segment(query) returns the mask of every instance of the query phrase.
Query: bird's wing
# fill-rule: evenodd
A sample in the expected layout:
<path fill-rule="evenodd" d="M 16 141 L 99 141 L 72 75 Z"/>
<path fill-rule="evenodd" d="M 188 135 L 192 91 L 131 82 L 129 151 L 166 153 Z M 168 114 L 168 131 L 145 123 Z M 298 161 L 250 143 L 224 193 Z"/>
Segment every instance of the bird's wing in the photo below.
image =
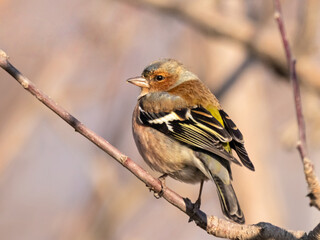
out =
<path fill-rule="evenodd" d="M 238 129 L 236 125 L 231 119 L 223 110 L 219 110 L 219 112 L 221 116 L 224 123 L 226 129 L 229 133 L 231 135 L 232 139 L 240 143 L 244 143 L 243 136 L 239 129 Z"/>
<path fill-rule="evenodd" d="M 234 162 L 241 165 L 238 160 L 233 157 L 231 153 L 227 151 L 225 147 L 233 139 L 230 135 L 218 120 L 213 117 L 210 112 L 202 107 L 184 108 L 168 112 L 160 112 L 156 113 L 144 110 L 141 104 L 139 107 L 139 119 L 141 124 L 152 127 L 182 143 L 199 150 L 204 150 L 219 156 L 226 160 Z"/>
<path fill-rule="evenodd" d="M 240 131 L 235 124 L 231 119 L 223 110 L 219 110 L 219 112 L 221 116 L 226 129 L 231 136 L 233 140 L 233 141 L 230 142 L 231 149 L 232 147 L 236 152 L 244 166 L 254 171 L 254 167 L 252 163 L 244 146 L 244 141 L 242 133 Z"/>

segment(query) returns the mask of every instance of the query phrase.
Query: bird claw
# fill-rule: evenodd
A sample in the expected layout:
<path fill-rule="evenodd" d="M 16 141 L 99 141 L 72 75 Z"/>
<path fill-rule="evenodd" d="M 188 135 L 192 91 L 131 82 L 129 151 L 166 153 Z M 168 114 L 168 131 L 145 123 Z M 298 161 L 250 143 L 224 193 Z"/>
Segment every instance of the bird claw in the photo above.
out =
<path fill-rule="evenodd" d="M 162 189 L 161 188 L 160 192 L 154 192 L 154 196 L 156 199 L 160 199 L 163 195 L 164 193 Z"/>
<path fill-rule="evenodd" d="M 161 190 L 158 192 L 152 187 L 147 186 L 149 187 L 149 191 L 153 191 L 154 192 L 154 196 L 157 200 L 158 199 L 162 197 L 164 193 L 164 189 L 166 188 L 165 179 L 167 176 L 167 174 L 165 174 L 161 175 L 158 179 L 160 182 L 161 186 Z"/>
<path fill-rule="evenodd" d="M 193 221 L 194 221 L 193 216 L 197 214 L 198 210 L 200 210 L 201 203 L 201 199 L 199 197 L 196 202 L 193 204 L 192 203 L 193 207 L 192 210 L 192 214 L 191 214 L 189 219 L 188 222 L 189 223 Z"/>
<path fill-rule="evenodd" d="M 151 191 L 155 193 L 153 194 L 156 199 L 158 199 L 162 197 L 163 195 L 163 188 L 162 186 L 160 192 L 156 192 L 155 188 L 154 188 L 150 186 L 146 185 L 148 188 L 150 193 Z"/>

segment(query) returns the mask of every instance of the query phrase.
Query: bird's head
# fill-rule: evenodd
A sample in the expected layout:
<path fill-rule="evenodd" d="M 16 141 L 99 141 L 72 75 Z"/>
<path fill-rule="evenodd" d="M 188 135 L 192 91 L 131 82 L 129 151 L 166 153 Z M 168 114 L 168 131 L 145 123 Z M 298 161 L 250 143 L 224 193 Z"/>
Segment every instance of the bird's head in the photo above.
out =
<path fill-rule="evenodd" d="M 171 59 L 163 59 L 158 61 L 153 62 L 143 70 L 141 76 L 128 79 L 127 81 L 141 88 L 141 93 L 139 97 L 141 97 L 149 93 L 154 92 L 163 92 L 168 91 L 186 81 L 198 79 L 196 75 L 186 69 L 182 64 L 175 60 Z"/>

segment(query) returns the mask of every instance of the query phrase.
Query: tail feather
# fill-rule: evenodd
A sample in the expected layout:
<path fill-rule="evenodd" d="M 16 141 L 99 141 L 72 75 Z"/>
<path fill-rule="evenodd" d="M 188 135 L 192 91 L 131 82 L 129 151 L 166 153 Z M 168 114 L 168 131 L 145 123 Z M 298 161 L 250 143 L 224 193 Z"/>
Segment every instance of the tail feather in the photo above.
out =
<path fill-rule="evenodd" d="M 226 184 L 221 181 L 219 177 L 214 177 L 214 181 L 217 187 L 217 190 L 222 210 L 225 216 L 230 219 L 238 223 L 243 224 L 245 223 L 245 220 L 244 215 L 241 209 L 235 193 L 233 188 L 231 184 Z"/>

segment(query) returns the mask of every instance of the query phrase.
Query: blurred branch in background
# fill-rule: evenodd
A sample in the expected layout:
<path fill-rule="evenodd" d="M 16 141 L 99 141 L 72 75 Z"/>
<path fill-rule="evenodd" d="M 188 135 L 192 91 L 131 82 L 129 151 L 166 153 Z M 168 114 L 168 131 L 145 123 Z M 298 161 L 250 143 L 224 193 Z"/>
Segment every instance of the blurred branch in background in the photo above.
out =
<path fill-rule="evenodd" d="M 228 90 L 239 78 L 239 77 L 247 68 L 252 62 L 252 56 L 249 54 L 248 54 L 243 62 L 233 71 L 231 76 L 230 76 L 225 80 L 223 84 L 218 90 L 214 91 L 212 91 L 216 96 L 218 99 L 222 98 L 222 97 Z"/>
<path fill-rule="evenodd" d="M 308 236 L 305 233 L 300 231 L 287 231 L 268 223 L 261 223 L 254 225 L 241 225 L 220 219 L 214 216 L 208 216 L 199 210 L 194 214 L 193 206 L 190 200 L 183 198 L 168 188 L 165 187 L 163 196 L 166 200 L 193 218 L 197 225 L 204 229 L 209 233 L 215 236 L 234 239 L 267 239 L 271 238 L 278 239 L 294 239 Z M 43 103 L 57 114 L 77 131 L 99 147 L 127 168 L 142 181 L 147 184 L 149 188 L 158 193 L 161 191 L 161 186 L 160 182 L 149 174 L 105 140 L 94 133 L 94 132 L 87 128 L 65 110 L 59 106 L 51 99 L 40 90 L 30 81 L 26 78 L 15 68 L 9 63 L 7 55 L 3 52 L 0 52 L 0 66 L 10 74 L 28 91 L 34 95 L 37 99 Z M 319 225 L 309 234 L 310 238 L 318 235 Z M 295 79 L 295 73 L 294 62 L 293 62 L 290 75 Z M 278 17 L 279 25 L 281 30 L 282 19 Z M 290 49 L 288 49 L 286 54 L 290 54 Z M 282 37 L 286 39 L 283 31 Z M 297 81 L 295 86 L 298 87 Z M 276 15 L 279 16 L 280 12 Z"/>
<path fill-rule="evenodd" d="M 58 115 L 78 132 L 100 148 L 120 163 L 146 184 L 148 188 L 157 193 L 163 192 L 163 196 L 167 201 L 181 210 L 194 220 L 197 225 L 207 231 L 208 233 L 218 237 L 234 239 L 267 239 L 271 238 L 280 239 L 294 239 L 306 236 L 306 233 L 302 231 L 288 231 L 268 223 L 260 223 L 253 225 L 243 225 L 231 222 L 227 220 L 217 218 L 216 216 L 208 216 L 200 210 L 194 211 L 194 207 L 190 200 L 182 197 L 170 189 L 166 187 L 163 189 L 159 180 L 153 177 L 143 169 L 113 146 L 104 139 L 89 129 L 39 89 L 30 80 L 25 77 L 8 61 L 8 55 L 0 49 L 0 67 L 6 71 L 20 83 L 22 87 L 36 97 L 41 102 Z"/>
<path fill-rule="evenodd" d="M 147 0 L 121 0 L 135 6 L 149 8 L 168 15 L 172 17 L 180 19 L 191 26 L 196 30 L 208 36 L 212 36 L 230 39 L 242 44 L 251 54 L 264 62 L 279 73 L 288 75 L 288 71 L 285 57 L 281 53 L 281 45 L 275 35 L 275 29 L 271 32 L 262 32 L 266 29 L 256 27 L 249 19 L 240 18 L 242 19 L 231 18 L 223 15 L 218 11 L 203 11 L 203 6 L 196 1 L 182 1 L 179 3 L 171 1 Z M 320 70 L 316 61 L 309 56 L 299 57 L 299 66 L 297 69 L 297 73 L 303 84 L 310 88 L 314 89 L 320 94 L 320 81 L 316 80 L 320 78 Z M 311 12 L 316 10 L 308 8 Z M 306 19 L 309 14 L 305 14 Z"/>
<path fill-rule="evenodd" d="M 297 21 L 298 25 L 297 30 L 294 41 L 295 49 L 297 54 L 308 55 L 312 55 L 312 52 L 316 50 L 316 35 L 318 27 L 319 19 L 319 13 L 320 1 L 316 0 L 308 0 L 306 4 L 302 2 L 299 2 L 302 10 L 298 16 L 298 20 Z"/>
<path fill-rule="evenodd" d="M 75 36 L 70 33 L 75 39 L 83 41 L 78 47 L 72 40 L 63 38 L 65 34 L 64 32 L 62 36 L 55 32 L 54 36 L 59 36 L 51 42 L 50 49 L 41 56 L 41 51 L 44 42 L 46 31 L 41 30 L 41 26 L 45 29 L 50 29 L 51 26 L 43 24 L 36 25 L 36 31 L 32 32 L 32 25 L 23 25 L 29 21 L 20 22 L 16 20 L 18 25 L 26 29 L 23 35 L 26 40 L 25 35 L 32 35 L 36 32 L 38 35 L 33 36 L 29 41 L 24 41 L 24 46 L 19 43 L 21 38 L 17 37 L 19 27 L 14 27 L 12 19 L 16 19 L 17 11 L 16 7 L 17 1 L 7 2 L 8 6 L 12 5 L 14 10 L 11 14 L 11 21 L 9 21 L 10 12 L 5 7 L 2 10 L 4 14 L 0 22 L 10 28 L 2 26 L 0 34 L 5 33 L 2 38 L 4 47 L 10 50 L 11 54 L 15 56 L 15 62 L 23 61 L 22 65 L 37 84 L 43 89 L 50 89 L 50 93 L 54 98 L 60 102 L 64 102 L 65 107 L 75 112 L 82 107 L 91 104 L 92 98 L 86 98 L 86 96 L 97 96 L 97 91 L 103 92 L 103 98 L 98 98 L 102 102 L 103 107 L 98 109 L 96 102 L 91 108 L 97 108 L 99 113 L 95 116 L 103 123 L 103 128 L 99 129 L 95 123 L 90 122 L 90 125 L 95 127 L 96 132 L 102 133 L 102 136 L 108 136 L 109 141 L 120 149 L 125 149 L 132 155 L 129 148 L 133 149 L 128 139 L 131 139 L 130 130 L 123 127 L 128 119 L 131 112 L 130 107 L 118 111 L 121 100 L 124 104 L 127 99 L 131 100 L 127 93 L 125 98 L 122 90 L 118 96 L 115 92 L 121 88 L 122 81 L 117 81 L 126 77 L 125 69 L 132 69 L 136 70 L 138 64 L 144 64 L 146 59 L 161 57 L 168 55 L 186 61 L 185 54 L 176 55 L 176 46 L 179 45 L 181 51 L 185 52 L 197 61 L 192 62 L 195 66 L 199 65 L 198 57 L 202 57 L 202 62 L 209 62 L 202 66 L 200 74 L 208 72 L 204 79 L 212 79 L 214 74 L 214 81 L 211 80 L 213 89 L 217 86 L 221 96 L 227 92 L 232 94 L 233 101 L 235 93 L 241 96 L 246 95 L 240 110 L 242 119 L 246 119 L 247 124 L 251 125 L 246 132 L 247 140 L 254 139 L 255 144 L 251 145 L 251 153 L 255 151 L 260 151 L 260 155 L 256 155 L 255 162 L 266 164 L 259 168 L 262 172 L 256 172 L 254 180 L 247 181 L 247 175 L 242 175 L 238 182 L 240 190 L 244 191 L 244 196 L 242 200 L 247 206 L 246 213 L 249 217 L 249 222 L 260 222 L 261 220 L 271 222 L 279 226 L 285 226 L 286 229 L 303 229 L 304 231 L 300 232 L 289 232 L 266 223 L 261 223 L 257 225 L 249 226 L 232 225 L 225 221 L 216 217 L 208 217 L 207 226 L 207 231 L 217 236 L 223 236 L 231 238 L 242 237 L 246 237 L 238 231 L 240 226 L 243 230 L 250 231 L 253 235 L 262 230 L 264 232 L 261 238 L 272 237 L 277 232 L 281 233 L 277 237 L 282 239 L 286 237 L 295 239 L 303 236 L 307 237 L 305 231 L 313 228 L 319 217 L 309 211 L 303 193 L 305 190 L 304 182 L 297 180 L 296 175 L 299 170 L 299 163 L 294 171 L 292 167 L 298 161 L 290 162 L 290 166 L 281 166 L 289 163 L 282 161 L 285 155 L 288 161 L 292 160 L 287 152 L 282 155 L 274 149 L 267 153 L 270 149 L 270 143 L 278 144 L 275 130 L 279 130 L 279 119 L 277 118 L 277 128 L 270 128 L 269 124 L 269 120 L 265 113 L 272 115 L 272 123 L 274 120 L 274 116 L 283 116 L 283 108 L 276 106 L 273 107 L 273 111 L 269 111 L 270 103 L 263 105 L 263 95 L 266 94 L 271 98 L 276 97 L 280 102 L 288 96 L 286 95 L 291 93 L 288 84 L 280 82 L 272 83 L 273 74 L 264 76 L 272 68 L 282 74 L 286 73 L 287 68 L 280 41 L 276 41 L 277 33 L 274 27 L 272 9 L 272 1 L 263 1 L 263 6 L 258 4 L 261 1 L 239 1 L 233 4 L 242 11 L 240 15 L 227 15 L 218 7 L 230 10 L 230 5 L 225 3 L 229 1 L 197 1 L 197 5 L 192 1 L 179 1 L 157 1 L 161 5 L 173 5 L 177 8 L 183 8 L 189 6 L 188 14 L 199 22 L 194 23 L 177 10 L 177 17 L 173 16 L 176 11 L 164 10 L 159 10 L 160 14 L 155 14 L 154 9 L 158 9 L 151 6 L 146 8 L 136 7 L 114 1 L 94 1 L 84 4 L 82 11 L 86 13 L 81 16 L 80 26 L 74 23 L 76 13 L 79 8 L 75 9 L 74 6 L 65 3 L 60 5 L 63 9 L 72 8 L 68 16 L 73 16 L 69 19 L 63 19 L 63 24 L 70 27 L 73 33 L 79 33 Z M 99 171 L 95 170 L 87 169 L 95 178 L 99 175 L 104 177 L 93 181 L 93 190 L 98 192 L 94 194 L 84 212 L 77 212 L 74 218 L 78 220 L 70 227 L 61 216 L 58 222 L 66 227 L 63 228 L 68 232 L 73 231 L 79 235 L 86 231 L 92 227 L 92 221 L 96 226 L 90 231 L 93 233 L 91 237 L 81 239 L 86 240 L 106 238 L 107 239 L 125 239 L 124 235 L 117 236 L 117 232 L 121 232 L 125 235 L 130 236 L 129 239 L 150 239 L 148 233 L 155 234 L 159 228 L 165 228 L 167 233 L 173 236 L 177 233 L 183 239 L 189 239 L 200 238 L 192 234 L 199 234 L 205 238 L 203 231 L 192 231 L 195 229 L 187 227 L 183 228 L 178 227 L 187 225 L 182 221 L 178 222 L 172 215 L 180 217 L 179 211 L 167 211 L 168 214 L 173 214 L 169 217 L 171 222 L 165 216 L 160 214 L 161 218 L 158 217 L 157 207 L 165 203 L 154 204 L 152 197 L 144 197 L 147 193 L 143 187 L 139 187 L 140 181 L 127 181 L 127 177 L 134 179 L 120 167 L 115 169 L 111 163 L 107 162 L 105 154 L 101 151 L 97 151 L 100 157 L 98 162 L 104 164 L 104 169 L 99 164 Z M 1 105 L 7 104 L 5 111 L 1 112 L 4 120 L 6 120 L 2 127 L 5 131 L 1 132 L 1 146 L 6 150 L 4 155 L 1 155 L 2 164 L 0 170 L 4 175 L 9 172 L 19 174 L 15 165 L 11 164 L 9 168 L 4 169 L 12 156 L 14 151 L 19 152 L 24 156 L 22 160 L 28 160 L 23 149 L 24 142 L 30 142 L 30 139 L 36 139 L 36 136 L 43 132 L 39 126 L 41 119 L 39 121 L 39 115 L 46 114 L 46 111 L 32 111 L 38 109 L 36 103 L 30 111 L 30 106 L 23 95 L 15 94 L 17 90 L 7 91 L 7 85 L 10 85 L 5 81 L 1 81 L 8 96 L 12 96 L 11 100 L 7 100 L 2 94 Z M 294 26 L 295 34 L 293 34 L 297 46 L 293 48 L 295 55 L 299 54 L 298 74 L 304 68 L 303 74 L 308 75 L 305 79 L 301 78 L 304 89 L 320 90 L 312 84 L 319 84 L 316 65 L 312 57 L 315 53 L 314 48 L 317 43 L 314 38 L 318 29 L 317 13 L 319 10 L 317 0 L 309 0 L 304 2 L 299 2 L 300 7 L 296 11 L 292 7 L 290 12 L 303 13 L 297 17 L 291 17 L 291 22 L 296 23 L 289 26 Z M 39 222 L 35 221 L 33 216 L 22 216 L 17 207 L 17 203 L 10 206 L 3 204 L 5 197 L 1 197 L 3 209 L 9 209 L 7 215 L 17 216 L 15 220 L 6 219 L 6 215 L 2 214 L 2 221 L 0 218 L 0 224 L 3 228 L 1 234 L 9 232 L 9 229 L 22 229 L 26 221 L 34 223 L 35 231 L 39 233 Z M 241 63 L 233 64 L 227 56 L 220 52 L 212 51 L 204 42 L 211 42 L 212 45 L 221 44 L 221 42 L 229 48 L 233 45 L 239 46 L 245 53 Z M 163 46 L 155 41 L 156 45 L 149 46 L 145 41 L 150 41 L 151 34 L 156 35 L 160 42 L 166 37 L 171 39 L 170 50 L 162 55 L 157 50 L 159 46 L 164 50 Z M 168 36 L 164 36 L 166 32 L 161 31 L 164 23 L 176 24 L 175 19 L 180 19 L 182 23 L 186 22 L 182 32 L 180 27 L 179 37 L 171 33 L 172 28 L 168 27 Z M 259 59 L 268 67 L 265 69 L 257 69 L 253 74 L 254 82 L 252 86 L 257 94 L 254 95 L 247 92 L 248 86 L 245 85 L 248 79 L 247 72 L 251 71 L 257 65 L 263 65 Z M 315 124 L 320 122 L 315 115 L 318 111 L 320 105 L 314 104 L 318 100 L 319 96 L 314 91 L 314 96 L 312 109 L 307 109 L 310 104 L 305 109 L 306 120 L 308 120 L 308 113 L 314 118 Z M 225 61 L 224 67 L 231 74 L 221 77 L 217 72 L 217 62 L 208 61 L 210 53 L 216 57 L 219 62 Z M 56 199 L 61 196 L 62 186 L 57 195 L 45 193 L 49 190 L 42 190 L 39 186 L 39 185 L 50 189 L 51 186 L 47 186 L 46 182 L 42 180 L 37 182 L 38 186 L 33 182 L 30 188 L 35 188 Z M 23 11 L 25 15 L 20 12 L 22 19 L 31 15 L 39 18 L 38 14 L 44 12 L 45 9 L 38 10 L 30 1 L 27 5 L 35 11 Z M 72 170 L 70 174 L 77 171 L 77 164 L 72 163 L 73 158 L 71 158 L 56 147 L 53 147 L 54 151 L 61 152 L 63 163 L 71 163 Z M 27 199 L 28 194 L 33 196 L 34 192 L 23 192 L 22 198 L 14 194 L 14 197 L 19 198 L 22 203 L 21 207 L 38 204 Z M 250 114 L 255 114 L 254 120 L 263 127 L 262 132 L 259 132 L 262 137 L 257 136 L 256 128 L 248 118 L 249 114 L 245 114 L 247 109 Z M 279 59 L 276 63 L 267 60 L 258 52 L 259 48 L 263 52 L 269 51 Z M 30 56 L 34 56 L 33 58 L 48 64 L 50 71 L 45 71 L 46 67 L 36 64 L 34 69 L 29 63 Z M 65 44 L 67 41 L 72 47 L 73 51 L 66 51 L 64 46 L 61 52 L 52 46 L 57 43 L 61 43 Z M 86 156 L 81 148 L 82 152 L 80 153 L 78 144 L 74 141 L 69 142 L 74 145 L 74 151 L 84 155 L 85 161 L 91 163 L 92 158 Z M 291 134 L 291 141 L 295 144 L 296 140 L 295 131 L 296 123 L 292 121 L 293 128 L 289 129 Z M 112 76 L 108 75 L 110 71 L 97 72 L 98 66 L 103 64 L 103 69 L 110 67 L 114 69 Z M 57 118 L 53 118 L 52 121 L 43 120 L 49 127 L 56 130 L 55 122 Z M 316 236 L 320 228 L 320 224 L 308 235 L 310 239 L 318 239 L 310 237 Z M 43 222 L 42 217 L 46 216 L 46 225 L 50 225 L 50 219 L 40 211 L 38 206 L 36 206 L 37 210 L 41 216 L 40 221 Z M 47 208 L 54 209 L 54 205 L 47 200 L 40 197 L 44 204 Z M 15 187 L 12 187 L 6 180 L 1 188 L 9 189 L 15 192 Z M 67 56 L 72 59 L 68 64 L 62 63 L 60 57 Z M 31 143 L 34 147 L 34 151 L 36 156 L 48 158 L 39 152 L 39 149 Z M 32 175 L 40 174 L 33 168 L 39 166 L 38 162 L 33 161 Z M 70 96 L 70 92 L 77 88 L 84 89 L 78 94 L 74 94 Z M 276 94 L 267 91 L 274 90 L 280 88 L 282 98 Z M 19 176 L 13 176 L 19 186 L 24 179 Z M 145 27 L 145 19 L 158 19 Z M 308 122 L 309 129 L 312 129 L 312 133 L 320 129 L 312 125 Z M 77 239 L 79 238 L 71 235 L 63 236 L 62 239 Z M 135 41 L 139 41 L 139 45 L 143 45 L 143 49 L 149 51 L 147 53 L 138 48 Z M 284 104 L 286 109 L 291 107 L 291 102 L 282 102 L 278 105 Z M 84 117 L 92 113 L 88 108 L 84 108 Z M 193 45 L 185 45 L 191 34 Z M 276 202 L 275 209 L 276 214 L 273 213 L 273 208 L 270 199 Z M 252 102 L 258 103 L 259 110 L 252 108 Z M 62 143 L 65 137 L 62 130 L 55 131 L 62 136 Z M 282 195 L 278 196 L 275 189 L 281 185 L 280 190 Z M 89 59 L 87 54 L 78 56 L 79 52 L 84 53 L 87 51 L 90 52 Z M 48 13 L 59 11 L 52 11 L 52 4 L 50 1 Z M 263 129 L 267 132 L 271 132 L 272 138 L 264 134 Z M 156 1 L 129 1 L 132 2 L 148 2 L 156 4 Z M 259 90 L 259 81 L 263 83 L 260 87 L 264 88 L 265 92 Z M 283 86 L 290 91 L 285 93 L 281 92 Z M 72 71 L 79 73 L 79 75 L 73 75 L 66 73 Z M 110 25 L 106 24 L 110 19 L 112 15 L 114 18 Z M 151 213 L 148 218 L 146 213 L 148 209 L 152 209 Z M 288 5 L 294 5 L 293 1 L 284 1 Z M 236 82 L 236 77 L 242 76 L 241 82 Z M 19 99 L 24 99 L 18 107 L 13 103 L 19 103 Z M 74 205 L 76 199 L 71 198 L 70 205 Z M 52 162 L 56 162 L 57 158 L 53 153 Z M 274 181 L 278 181 L 277 186 L 269 180 L 274 178 Z M 203 2 L 210 3 L 210 8 L 203 5 Z M 60 178 L 59 174 L 61 170 L 53 175 L 57 178 Z M 76 190 L 65 189 L 75 195 Z M 119 187 L 118 180 L 124 181 L 123 185 Z M 5 31 L 7 29 L 15 29 L 14 33 Z M 317 141 L 312 140 L 311 143 L 318 147 Z M 136 216 L 129 213 L 133 211 L 139 212 Z M 54 232 L 54 236 L 59 235 L 58 228 Z M 288 172 L 290 169 L 290 174 L 283 173 L 284 167 Z M 54 140 L 58 145 L 62 145 L 60 140 Z M 119 51 L 117 54 L 111 55 L 111 51 Z M 66 82 L 72 80 L 69 89 Z M 115 105 L 113 108 L 108 109 L 108 104 Z M 259 182 L 259 175 L 263 179 L 264 183 Z M 60 88 L 54 87 L 58 80 Z M 36 73 L 39 77 L 32 76 L 32 71 Z M 127 225 L 123 223 L 123 217 L 126 218 Z M 158 234 L 158 239 L 164 239 L 162 235 Z M 203 25 L 202 21 L 206 22 L 205 28 L 200 27 Z M 50 18 L 47 19 L 41 23 L 50 22 Z M 70 107 L 71 98 L 73 105 L 78 107 Z M 11 195 L 2 191 L 3 196 Z M 254 132 L 250 137 L 250 127 Z M 179 191 L 183 190 L 184 186 L 179 186 Z M 141 58 L 137 59 L 137 54 L 141 54 Z M 21 56 L 27 57 L 27 59 L 21 60 Z M 219 81 L 222 85 L 217 85 L 215 81 Z M 45 131 L 44 138 L 49 139 Z M 96 58 L 99 54 L 104 55 L 100 58 Z M 255 197 L 260 195 L 262 196 L 260 200 Z M 138 222 L 139 227 L 131 222 Z M 25 234 L 26 231 L 20 230 L 21 234 Z M 140 32 L 148 33 L 149 36 L 144 35 Z M 231 226 L 235 231 L 229 232 Z M 50 237 L 43 237 L 37 239 L 47 239 Z M 12 117 L 8 119 L 8 111 Z M 34 213 L 34 209 L 30 208 L 30 212 Z M 173 17 L 166 21 L 167 16 Z M 200 52 L 194 57 L 195 51 Z M 297 194 L 298 188 L 303 189 Z M 85 80 L 87 85 L 81 85 Z M 210 203 L 215 202 L 210 197 Z M 304 206 L 300 208 L 296 208 L 297 205 Z M 214 33 L 212 26 L 217 29 Z M 44 6 L 36 2 L 37 6 Z M 130 195 L 130 202 L 126 201 Z M 296 198 L 292 205 L 292 198 Z M 101 237 L 103 233 L 108 237 Z M 78 32 L 73 29 L 82 29 Z M 65 146 L 66 149 L 70 149 L 70 146 Z M 308 92 L 304 97 L 310 96 Z M 268 186 L 273 192 L 267 190 Z M 22 224 L 19 226 L 18 218 Z M 280 64 L 283 68 L 276 67 Z M 310 80 L 311 85 L 305 80 Z M 24 124 L 19 124 L 22 119 Z M 308 133 L 308 138 L 313 135 Z M 258 146 L 260 141 L 263 146 Z M 140 236 L 145 233 L 145 238 Z M 109 41 L 112 35 L 113 41 Z M 198 45 L 204 45 L 200 49 Z M 42 61 L 45 59 L 51 59 L 48 61 Z M 83 61 L 83 65 L 77 63 Z M 285 128 L 290 124 L 284 124 Z M 70 135 L 76 135 L 71 131 Z M 182 195 L 193 196 L 184 193 Z M 101 222 L 101 218 L 107 219 Z M 27 223 L 27 229 L 31 226 Z M 5 239 L 11 239 L 6 235 Z M 25 49 L 29 50 L 26 55 Z M 225 100 L 231 99 L 226 96 Z M 306 47 L 311 49 L 305 51 Z M 272 159 L 274 161 L 263 161 Z M 61 168 L 66 169 L 63 164 Z M 131 49 L 136 48 L 138 49 L 135 51 Z M 286 205 L 281 204 L 282 200 Z M 209 209 L 212 211 L 212 204 Z M 98 46 L 98 51 L 94 48 Z M 55 57 L 51 57 L 53 52 Z M 55 62 L 50 60 L 55 58 Z M 90 60 L 91 65 L 87 65 Z M 103 88 L 104 84 L 106 84 L 106 88 Z M 269 86 L 273 84 L 275 88 Z M 97 89 L 97 85 L 102 86 Z M 87 118 L 82 120 L 87 122 Z M 112 125 L 112 121 L 117 123 Z M 83 141 L 85 146 L 87 141 Z M 294 180 L 290 177 L 289 175 L 293 176 Z M 253 181 L 255 185 L 250 185 Z M 198 34 L 193 29 L 200 33 L 202 34 Z M 255 46 L 259 43 L 260 47 Z M 104 113 L 105 118 L 101 117 Z M 163 209 L 159 210 L 162 214 Z M 264 210 L 267 214 L 263 215 Z M 138 6 L 147 6 L 143 4 Z M 184 44 L 181 44 L 181 38 Z M 270 171 L 267 169 L 270 165 Z M 19 161 L 16 165 L 21 164 Z M 268 4 L 268 8 L 264 7 Z M 188 29 L 190 25 L 192 29 Z M 237 84 L 241 86 L 233 86 Z M 276 112 L 274 108 L 278 108 Z M 53 179 L 55 183 L 57 179 Z M 156 224 L 156 228 L 152 227 Z M 10 42 L 12 46 L 10 49 Z"/>

